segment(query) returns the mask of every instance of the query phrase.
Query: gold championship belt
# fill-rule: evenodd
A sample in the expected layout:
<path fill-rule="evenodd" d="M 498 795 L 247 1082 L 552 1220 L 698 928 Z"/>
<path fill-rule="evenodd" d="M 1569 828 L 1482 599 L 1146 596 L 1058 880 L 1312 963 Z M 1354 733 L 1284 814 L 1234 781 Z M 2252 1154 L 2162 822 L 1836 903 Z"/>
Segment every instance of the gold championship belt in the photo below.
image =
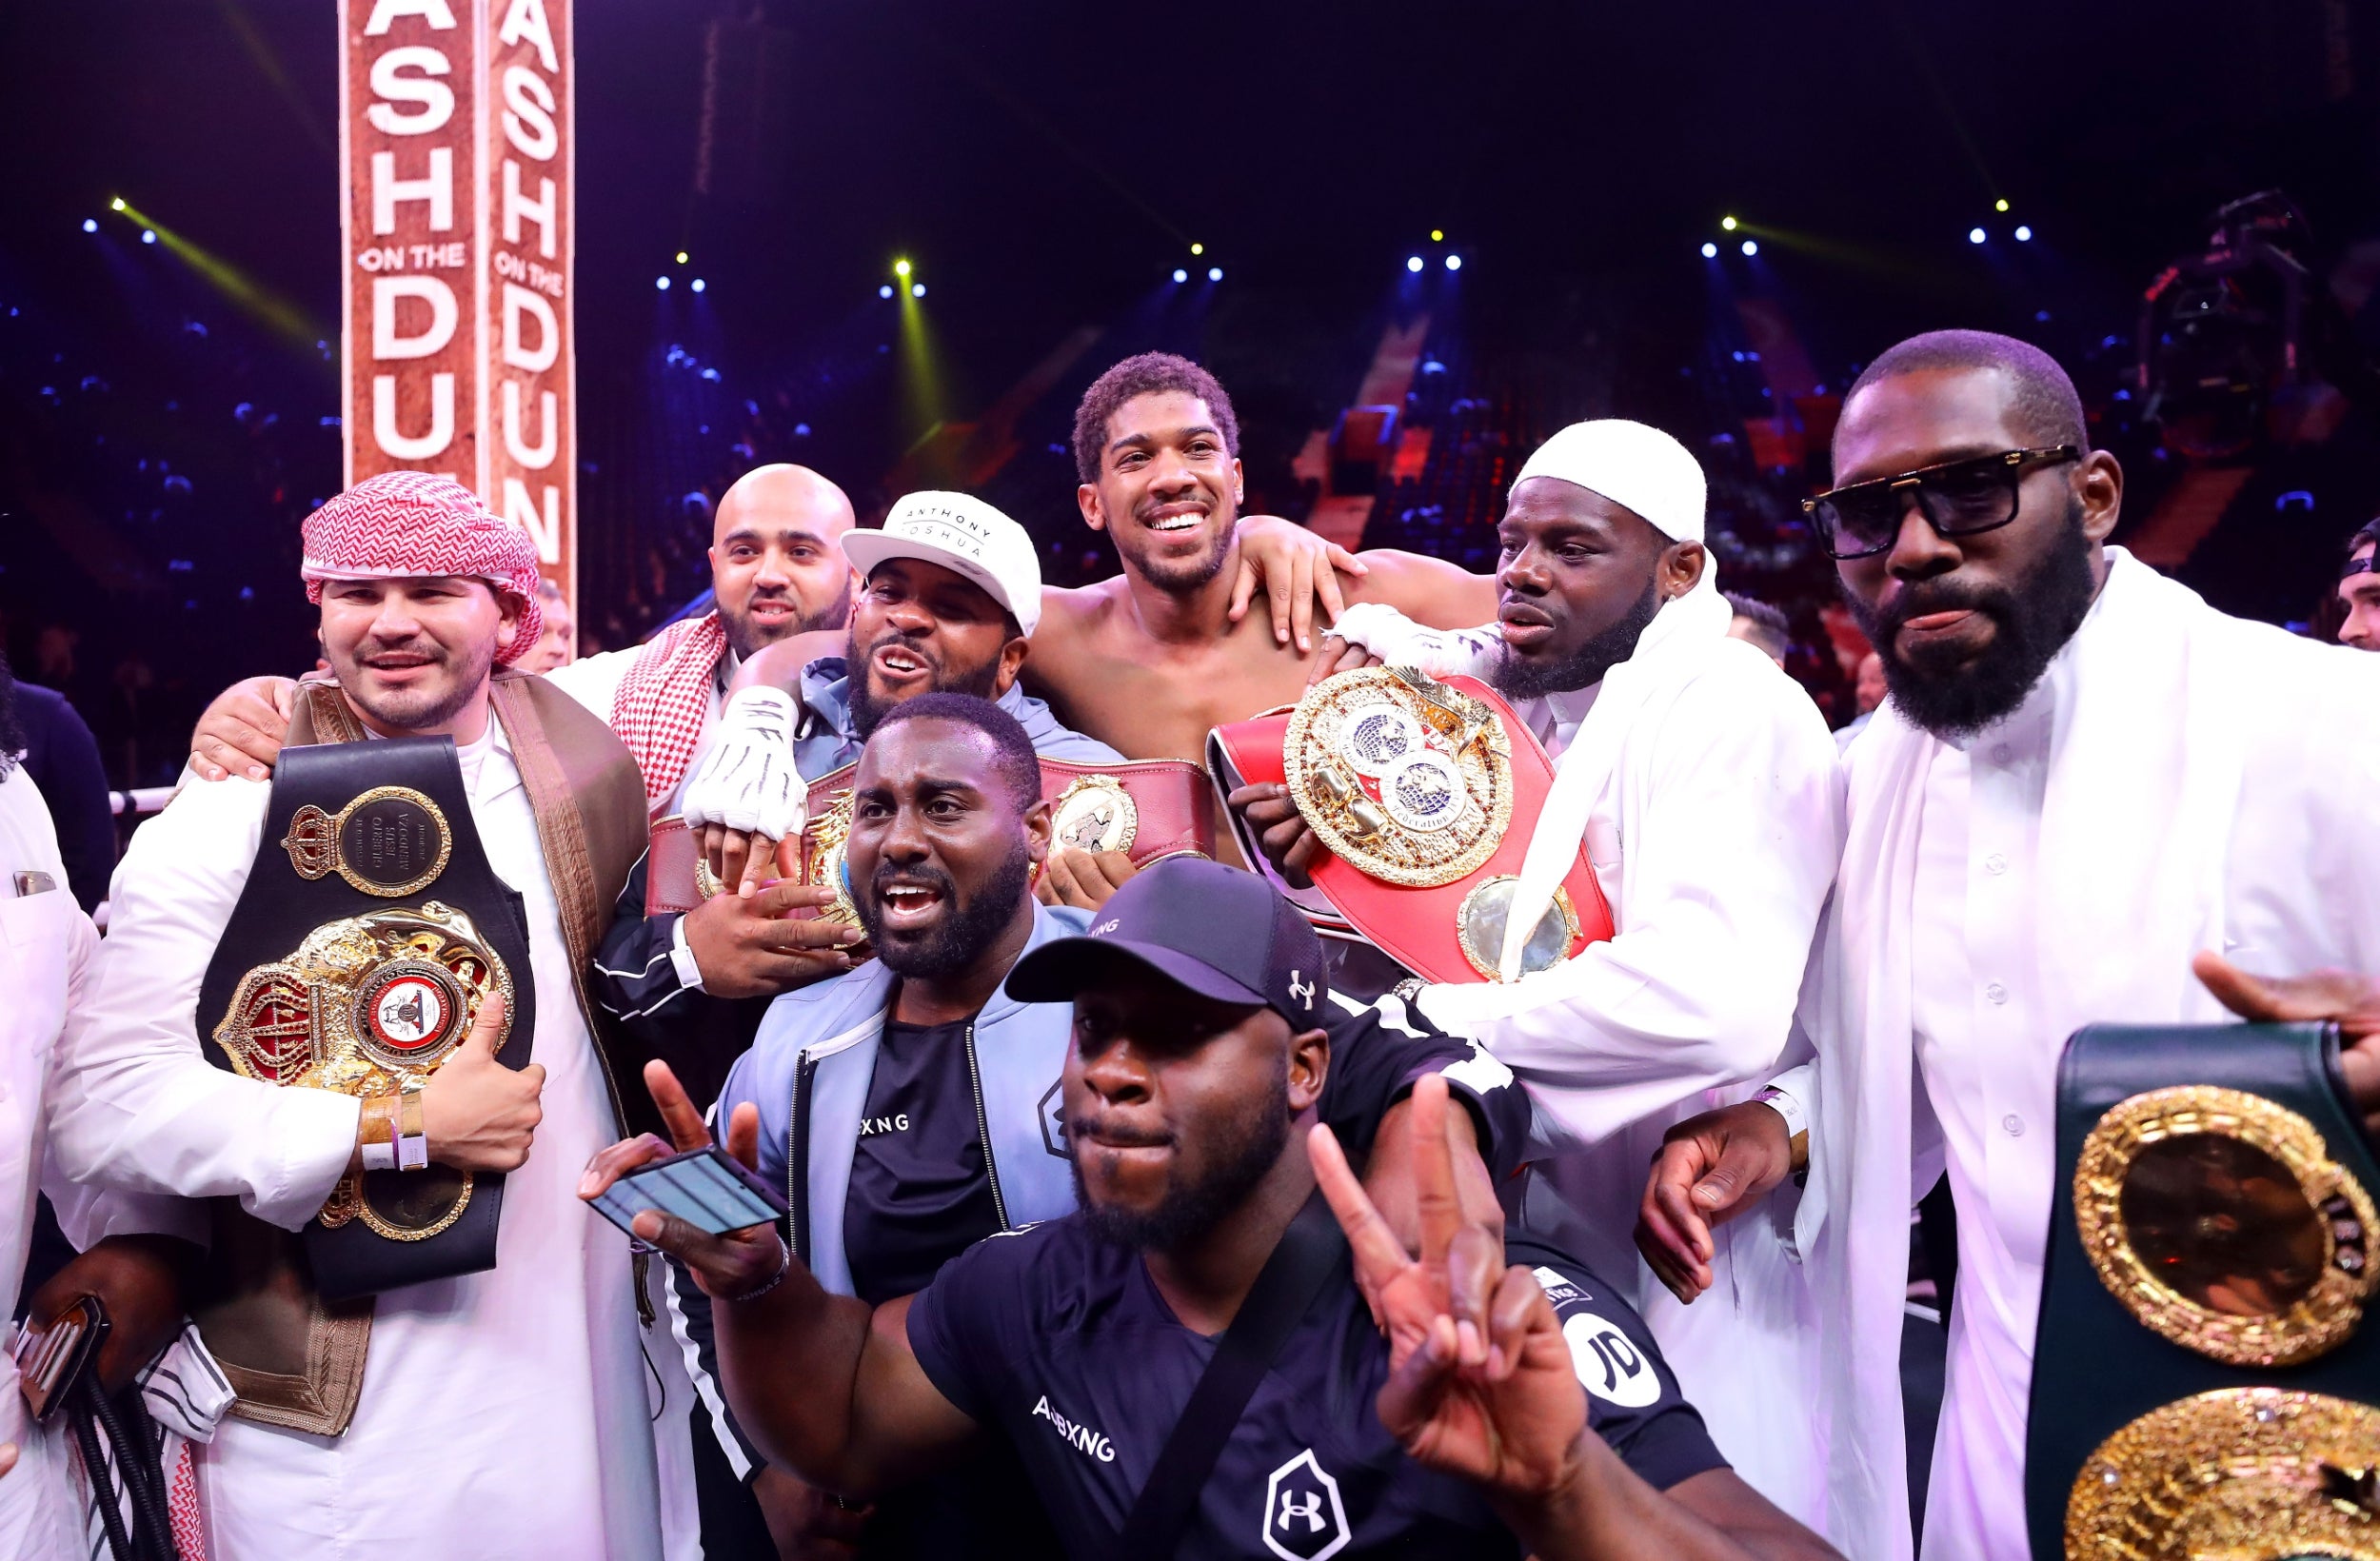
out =
<path fill-rule="evenodd" d="M 1203 770 L 1183 761 L 1146 761 L 1082 765 L 1045 758 L 1040 760 L 1042 798 L 1052 805 L 1052 844 L 1094 853 L 1123 851 L 1137 869 L 1177 854 L 1213 857 L 1216 835 L 1216 801 Z M 797 919 L 820 918 L 860 926 L 844 856 L 853 816 L 855 763 L 828 774 L 809 785 L 808 820 L 800 836 L 779 842 L 777 862 L 782 876 L 830 888 L 836 897 L 825 910 L 792 912 Z M 864 958 L 865 944 L 854 951 Z"/>
<path fill-rule="evenodd" d="M 1339 673 L 1309 689 L 1294 707 L 1216 729 L 1208 741 L 1208 767 L 1221 795 L 1247 783 L 1280 782 L 1327 853 L 1310 868 L 1316 886 L 1352 928 L 1408 968 L 1434 981 L 1496 980 L 1508 915 L 1531 833 L 1552 783 L 1554 767 L 1531 734 L 1496 692 L 1469 677 L 1438 679 L 1413 669 L 1382 666 Z M 1582 849 L 1524 948 L 1521 974 L 1554 967 L 1613 933 L 1608 907 Z M 1258 844 L 1233 818 L 1250 860 L 1259 860 Z"/>
<path fill-rule="evenodd" d="M 244 974 L 213 1036 L 235 1072 L 268 1084 L 329 1090 L 360 1098 L 419 1090 L 462 1041 L 489 992 L 506 998 L 503 1034 L 509 1034 L 517 996 L 511 976 L 466 915 L 435 900 L 331 921 L 308 933 L 292 955 Z M 360 1169 L 344 1176 L 317 1216 L 323 1228 L 335 1229 L 355 1218 L 387 1240 L 420 1241 L 449 1228 L 469 1205 L 472 1175 L 434 1165 L 414 1176 L 368 1178 Z M 444 819 L 432 805 L 426 809 L 444 834 Z"/>
<path fill-rule="evenodd" d="M 2338 1072 L 2336 1030 L 2327 1025 L 2091 1026 L 2073 1037 L 2060 1070 L 2057 1136 L 2066 1193 L 2053 1211 L 2028 1430 L 2027 1508 L 2035 1556 L 2084 1561 L 2380 1561 L 2380 1329 L 2369 1317 L 2379 1293 L 2373 1193 L 2380 1176 Z"/>
<path fill-rule="evenodd" d="M 526 924 L 518 896 L 494 874 L 475 831 L 451 740 L 441 738 L 321 744 L 286 749 L 277 767 L 260 851 L 202 984 L 199 1012 L 210 1061 L 260 1083 L 349 1095 L 387 1114 L 383 1164 L 344 1175 L 303 1235 L 317 1291 L 330 1301 L 493 1267 L 503 1177 L 428 1163 L 419 1123 L 419 1093 L 466 1037 L 486 998 L 501 995 L 506 1012 L 494 1050 L 503 1064 L 525 1066 L 534 1030 L 534 989 L 512 973 L 527 970 Z M 366 1132 L 367 1164 L 376 1141 Z"/>

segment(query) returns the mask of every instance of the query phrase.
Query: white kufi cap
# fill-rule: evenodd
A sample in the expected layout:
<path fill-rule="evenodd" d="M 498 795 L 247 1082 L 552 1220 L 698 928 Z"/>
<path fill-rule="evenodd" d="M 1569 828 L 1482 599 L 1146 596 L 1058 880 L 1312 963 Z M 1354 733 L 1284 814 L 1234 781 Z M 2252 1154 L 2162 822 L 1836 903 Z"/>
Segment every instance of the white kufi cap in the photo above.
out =
<path fill-rule="evenodd" d="M 1550 477 L 1585 488 L 1631 510 L 1673 542 L 1704 540 L 1706 482 L 1698 462 L 1676 438 L 1651 426 L 1628 420 L 1607 419 L 1575 423 L 1547 439 L 1521 467 L 1513 486 L 1537 477 Z"/>

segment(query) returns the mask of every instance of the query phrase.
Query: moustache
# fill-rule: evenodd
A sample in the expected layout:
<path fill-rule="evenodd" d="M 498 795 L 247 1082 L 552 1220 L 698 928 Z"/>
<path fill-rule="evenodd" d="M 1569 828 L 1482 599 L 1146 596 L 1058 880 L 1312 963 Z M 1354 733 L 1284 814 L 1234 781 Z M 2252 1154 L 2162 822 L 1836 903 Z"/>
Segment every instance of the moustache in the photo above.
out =
<path fill-rule="evenodd" d="M 1152 1147 L 1168 1147 L 1175 1141 L 1171 1134 L 1133 1129 L 1108 1124 L 1104 1118 L 1078 1114 L 1067 1122 L 1070 1142 L 1080 1143 L 1097 1140 L 1102 1147 L 1121 1148 Z"/>
<path fill-rule="evenodd" d="M 888 890 L 898 887 L 910 887 L 927 890 L 941 895 L 945 903 L 955 903 L 955 880 L 945 872 L 928 867 L 901 867 L 890 862 L 881 862 L 870 881 L 871 895 L 880 901 Z"/>
<path fill-rule="evenodd" d="M 442 662 L 447 659 L 445 647 L 435 641 L 427 638 L 418 638 L 413 640 L 392 642 L 367 641 L 357 649 L 357 661 L 367 664 L 375 660 L 394 656 L 417 656 L 426 661 Z"/>
<path fill-rule="evenodd" d="M 1878 629 L 1889 638 L 1913 618 L 1942 612 L 1974 611 L 1998 621 L 2008 618 L 2013 598 L 2004 590 L 1988 587 L 1945 587 L 1922 583 L 1906 588 L 1897 598 L 1878 613 Z"/>

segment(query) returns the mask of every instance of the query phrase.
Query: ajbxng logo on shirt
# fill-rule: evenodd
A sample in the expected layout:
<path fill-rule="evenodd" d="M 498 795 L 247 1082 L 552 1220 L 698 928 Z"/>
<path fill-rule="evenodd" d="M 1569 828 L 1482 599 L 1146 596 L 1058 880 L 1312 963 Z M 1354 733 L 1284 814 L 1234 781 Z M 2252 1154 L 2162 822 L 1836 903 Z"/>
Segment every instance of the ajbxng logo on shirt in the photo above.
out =
<path fill-rule="evenodd" d="M 1032 1412 L 1033 1416 L 1044 1419 L 1055 1429 L 1061 1439 L 1083 1453 L 1103 1463 L 1114 1462 L 1115 1451 L 1112 1442 L 1103 1434 L 1087 1426 L 1077 1423 L 1053 1409 L 1044 1393 L 1040 1396 Z"/>

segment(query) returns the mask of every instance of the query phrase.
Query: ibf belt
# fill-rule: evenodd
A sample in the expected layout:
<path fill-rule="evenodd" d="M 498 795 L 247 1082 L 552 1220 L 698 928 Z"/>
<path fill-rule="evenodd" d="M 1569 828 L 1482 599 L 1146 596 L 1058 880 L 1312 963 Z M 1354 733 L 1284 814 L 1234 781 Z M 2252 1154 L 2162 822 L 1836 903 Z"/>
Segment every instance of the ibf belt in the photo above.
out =
<path fill-rule="evenodd" d="M 1180 761 L 1121 761 L 1105 764 L 1082 764 L 1041 759 L 1041 798 L 1052 805 L 1052 844 L 1094 853 L 1122 851 L 1137 868 L 1177 854 L 1213 857 L 1216 838 L 1216 802 L 1201 768 Z M 836 899 L 821 912 L 796 911 L 796 918 L 820 917 L 860 925 L 844 861 L 854 808 L 855 763 L 813 781 L 808 792 L 808 820 L 800 839 L 780 842 L 778 863 L 782 875 L 835 890 Z"/>
<path fill-rule="evenodd" d="M 2070 1039 L 2060 1069 L 2056 1134 L 2061 1193 L 2053 1212 L 2037 1334 L 2026 1462 L 2028 1516 L 2035 1555 L 2131 1561 L 2222 1556 L 2380 1561 L 2380 1327 L 2370 1317 L 2380 1288 L 2373 1193 L 2380 1177 L 2339 1075 L 2336 1033 L 2325 1025 L 2090 1026 Z"/>
<path fill-rule="evenodd" d="M 1495 691 L 1469 678 L 1436 679 L 1408 668 L 1377 667 L 1340 673 L 1309 689 L 1295 707 L 1213 730 L 1208 741 L 1208 769 L 1220 795 L 1249 783 L 1280 782 L 1326 852 L 1310 869 L 1315 884 L 1354 929 L 1417 974 L 1435 981 L 1495 980 L 1509 908 L 1534 825 L 1553 780 L 1553 766 L 1532 736 Z M 1613 934 L 1608 907 L 1582 850 L 1524 949 L 1522 974 L 1554 967 Z M 1235 816 L 1243 849 L 1258 860 L 1258 845 Z"/>
<path fill-rule="evenodd" d="M 526 924 L 518 897 L 496 877 L 477 838 L 451 740 L 440 737 L 294 747 L 281 755 L 260 851 L 202 985 L 199 1016 L 210 1060 L 245 1077 L 280 1087 L 323 1089 L 362 1098 L 423 1086 L 465 1038 L 483 1001 L 500 994 L 506 1009 L 496 1056 L 509 1067 L 526 1064 L 534 1028 L 533 987 L 513 974 L 528 970 Z M 431 1165 L 423 1170 L 349 1172 L 303 1232 L 317 1291 L 337 1301 L 493 1267 L 503 1177 Z"/>

